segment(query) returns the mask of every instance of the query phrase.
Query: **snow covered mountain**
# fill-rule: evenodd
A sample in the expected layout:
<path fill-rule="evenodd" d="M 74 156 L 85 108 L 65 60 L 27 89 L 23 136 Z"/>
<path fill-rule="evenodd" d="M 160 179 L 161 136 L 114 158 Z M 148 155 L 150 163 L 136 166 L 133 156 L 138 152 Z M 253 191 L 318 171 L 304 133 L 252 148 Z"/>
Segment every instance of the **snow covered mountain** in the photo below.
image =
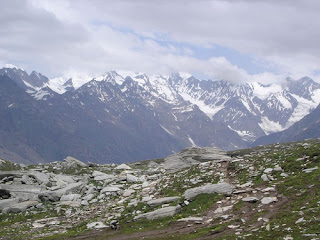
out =
<path fill-rule="evenodd" d="M 226 150 L 245 147 L 260 137 L 286 129 L 305 116 L 320 103 L 320 85 L 307 77 L 297 80 L 287 79 L 284 83 L 266 85 L 255 82 L 240 84 L 236 84 L 226 81 L 220 81 L 200 80 L 191 75 L 179 73 L 167 75 L 154 75 L 150 76 L 140 73 L 121 71 L 111 71 L 99 77 L 93 79 L 80 86 L 71 79 L 58 78 L 50 80 L 39 73 L 33 72 L 29 75 L 23 70 L 16 68 L 5 68 L 0 70 L 0 74 L 8 76 L 22 88 L 47 111 L 55 112 L 60 116 L 57 120 L 64 130 L 75 123 L 77 131 L 69 133 L 84 138 L 83 142 L 73 144 L 77 148 L 83 148 L 84 142 L 96 149 L 94 154 L 88 150 L 84 151 L 76 150 L 69 154 L 79 158 L 84 158 L 99 162 L 104 155 L 112 156 L 113 161 L 127 161 L 164 156 L 190 146 L 216 146 Z M 108 143 L 107 147 L 101 142 Z M 117 154 L 119 158 L 113 158 Z"/>
<path fill-rule="evenodd" d="M 227 81 L 202 81 L 192 76 L 185 74 L 172 74 L 168 76 L 155 75 L 153 76 L 148 76 L 142 73 L 138 73 L 119 71 L 112 71 L 95 79 L 97 81 L 107 81 L 112 82 L 113 86 L 122 86 L 126 78 L 129 78 L 144 92 L 145 104 L 152 105 L 155 99 L 160 99 L 165 102 L 172 105 L 188 102 L 196 106 L 214 122 L 219 122 L 225 124 L 232 130 L 236 132 L 246 141 L 253 141 L 259 137 L 286 129 L 306 115 L 320 103 L 320 84 L 307 77 L 295 81 L 291 79 L 287 79 L 285 83 L 265 85 L 255 82 L 237 85 Z M 122 88 L 122 92 L 127 92 L 130 86 L 127 88 Z M 133 92 L 130 94 L 140 94 L 140 92 Z"/>

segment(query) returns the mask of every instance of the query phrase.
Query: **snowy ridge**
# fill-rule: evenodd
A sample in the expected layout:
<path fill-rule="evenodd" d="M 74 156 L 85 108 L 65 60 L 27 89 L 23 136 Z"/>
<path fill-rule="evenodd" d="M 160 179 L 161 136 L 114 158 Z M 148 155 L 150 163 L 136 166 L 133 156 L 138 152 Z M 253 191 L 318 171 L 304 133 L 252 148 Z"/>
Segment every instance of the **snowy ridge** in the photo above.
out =
<path fill-rule="evenodd" d="M 37 72 L 33 72 L 29 75 L 25 72 L 13 66 L 1 71 L 17 81 L 30 94 L 37 100 L 48 100 L 56 94 L 63 95 L 69 91 L 74 90 L 76 94 L 84 88 L 91 89 L 85 93 L 95 97 L 102 103 L 110 103 L 117 100 L 117 104 L 124 103 L 128 104 L 118 109 L 115 108 L 113 113 L 118 119 L 126 112 L 134 113 L 138 107 L 131 102 L 137 101 L 156 116 L 161 110 L 169 114 L 166 121 L 179 122 L 191 119 L 197 114 L 202 114 L 209 121 L 221 123 L 239 135 L 244 141 L 253 141 L 261 136 L 286 129 L 304 117 L 320 104 L 320 84 L 307 77 L 297 80 L 287 79 L 286 84 L 263 84 L 256 82 L 237 84 L 226 81 L 220 81 L 200 80 L 187 73 L 178 73 L 167 75 L 148 75 L 140 72 L 122 71 L 111 71 L 95 78 L 91 78 L 87 76 L 79 76 L 75 79 L 61 78 L 48 79 Z M 162 123 L 161 128 L 172 135 L 176 134 L 173 129 L 179 129 Z M 193 141 L 200 141 L 195 137 Z M 188 142 L 192 142 L 187 138 Z"/>

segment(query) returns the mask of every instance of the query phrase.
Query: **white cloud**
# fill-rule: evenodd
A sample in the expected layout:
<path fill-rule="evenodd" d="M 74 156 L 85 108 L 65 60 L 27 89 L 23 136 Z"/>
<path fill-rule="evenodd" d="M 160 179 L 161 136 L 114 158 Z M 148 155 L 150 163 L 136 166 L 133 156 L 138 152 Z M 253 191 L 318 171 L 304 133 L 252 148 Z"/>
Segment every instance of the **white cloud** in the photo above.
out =
<path fill-rule="evenodd" d="M 172 71 L 199 72 L 215 79 L 227 79 L 233 81 L 251 81 L 255 79 L 272 82 L 289 75 L 295 78 L 307 75 L 316 77 L 313 72 L 319 70 L 320 52 L 318 41 L 320 34 L 320 23 L 319 18 L 320 2 L 315 0 L 279 1 L 246 0 L 186 1 L 170 0 L 156 1 L 140 0 L 135 1 L 123 0 L 119 1 L 83 0 L 76 1 L 66 0 L 27 0 L 23 1 L 14 0 L 3 3 L 0 12 L 0 63 L 13 63 L 30 71 L 35 69 L 52 77 L 77 73 L 93 76 L 112 69 L 121 69 L 153 73 L 168 73 Z M 202 60 L 196 57 L 192 49 L 186 47 L 178 48 L 179 43 L 189 43 L 196 46 L 213 46 L 217 44 L 256 57 L 258 62 L 266 62 L 276 69 L 278 73 L 265 73 L 250 75 L 243 69 L 230 63 L 231 59 L 223 57 L 213 57 L 208 60 Z M 161 44 L 162 40 L 167 44 Z"/>

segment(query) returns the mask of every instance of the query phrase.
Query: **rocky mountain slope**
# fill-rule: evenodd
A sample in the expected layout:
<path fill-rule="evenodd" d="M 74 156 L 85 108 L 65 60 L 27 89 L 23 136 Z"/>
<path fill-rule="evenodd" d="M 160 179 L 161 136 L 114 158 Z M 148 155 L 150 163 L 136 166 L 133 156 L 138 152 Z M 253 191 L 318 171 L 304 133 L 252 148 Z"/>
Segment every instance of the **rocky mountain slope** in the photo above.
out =
<path fill-rule="evenodd" d="M 150 239 L 306 239 L 319 239 L 320 181 L 320 140 L 315 140 L 273 145 L 234 151 L 226 153 L 216 148 L 190 148 L 166 158 L 118 165 L 112 164 L 86 164 L 69 156 L 62 162 L 25 166 L 1 160 L 0 165 L 0 227 L 0 239 Z"/>
<path fill-rule="evenodd" d="M 256 140 L 253 145 L 261 145 L 274 143 L 279 142 L 284 142 L 297 141 L 312 138 L 319 138 L 320 136 L 320 104 L 318 107 L 309 114 L 307 115 L 302 119 L 294 124 L 289 128 L 283 131 L 276 133 L 271 134 L 267 136 L 262 137 Z"/>
<path fill-rule="evenodd" d="M 20 95 L 9 97 L 10 101 L 6 100 L 5 85 L 1 86 L 4 100 L 8 104 L 3 106 L 3 113 L 9 114 L 14 109 L 18 114 L 6 115 L 0 138 L 0 157 L 27 163 L 60 160 L 70 155 L 93 162 L 127 162 L 142 159 L 163 157 L 191 146 L 214 146 L 226 150 L 245 148 L 259 137 L 288 128 L 307 114 L 320 103 L 320 85 L 309 78 L 303 78 L 297 81 L 289 79 L 282 85 L 277 84 L 265 85 L 258 83 L 235 84 L 225 81 L 201 81 L 192 76 L 184 74 L 172 74 L 168 76 L 149 76 L 145 74 L 119 71 L 111 71 L 74 89 L 74 80 L 59 78 L 50 80 L 39 73 L 33 72 L 29 75 L 23 70 L 16 68 L 5 68 L 0 70 L 0 75 L 7 76 L 21 88 L 29 94 L 30 98 L 23 104 L 19 105 L 13 101 L 19 101 Z M 27 125 L 19 124 L 14 128 L 10 128 L 10 122 L 16 122 L 24 118 L 33 119 L 30 124 L 36 125 L 32 128 Z M 43 127 L 36 131 L 38 124 Z M 26 94 L 22 94 L 23 98 L 27 98 Z"/>

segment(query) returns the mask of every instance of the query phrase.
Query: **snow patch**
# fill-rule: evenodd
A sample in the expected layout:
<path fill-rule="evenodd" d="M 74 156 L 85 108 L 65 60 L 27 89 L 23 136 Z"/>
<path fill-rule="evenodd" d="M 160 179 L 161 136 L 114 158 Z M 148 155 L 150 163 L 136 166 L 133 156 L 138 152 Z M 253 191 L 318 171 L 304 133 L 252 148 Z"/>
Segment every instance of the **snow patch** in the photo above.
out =
<path fill-rule="evenodd" d="M 40 90 L 41 91 L 37 91 L 33 96 L 36 100 L 42 100 L 45 96 L 50 95 L 50 93 L 46 91 Z"/>
<path fill-rule="evenodd" d="M 160 124 L 161 128 L 165 130 L 165 131 L 171 135 L 175 135 L 163 126 Z"/>
<path fill-rule="evenodd" d="M 180 93 L 184 100 L 191 102 L 193 104 L 198 106 L 200 110 L 206 114 L 210 119 L 213 119 L 214 115 L 222 109 L 224 108 L 224 104 L 222 104 L 219 106 L 212 107 L 208 105 L 206 105 L 203 101 L 196 99 L 192 98 L 189 94 L 185 93 Z"/>
<path fill-rule="evenodd" d="M 270 120 L 266 117 L 262 117 L 262 122 L 258 124 L 265 133 L 267 135 L 271 134 L 270 133 L 282 131 L 284 129 L 280 124 L 279 122 L 275 122 Z"/>
<path fill-rule="evenodd" d="M 271 94 L 275 93 L 280 92 L 283 90 L 281 86 L 282 85 L 274 84 L 268 85 L 264 85 L 260 83 L 256 82 L 253 82 L 249 84 L 249 85 L 253 91 L 253 95 L 263 100 L 264 100 L 270 96 Z"/>
<path fill-rule="evenodd" d="M 189 141 L 192 145 L 192 147 L 196 147 L 197 146 L 194 142 L 192 138 L 188 135 L 188 139 Z"/>

